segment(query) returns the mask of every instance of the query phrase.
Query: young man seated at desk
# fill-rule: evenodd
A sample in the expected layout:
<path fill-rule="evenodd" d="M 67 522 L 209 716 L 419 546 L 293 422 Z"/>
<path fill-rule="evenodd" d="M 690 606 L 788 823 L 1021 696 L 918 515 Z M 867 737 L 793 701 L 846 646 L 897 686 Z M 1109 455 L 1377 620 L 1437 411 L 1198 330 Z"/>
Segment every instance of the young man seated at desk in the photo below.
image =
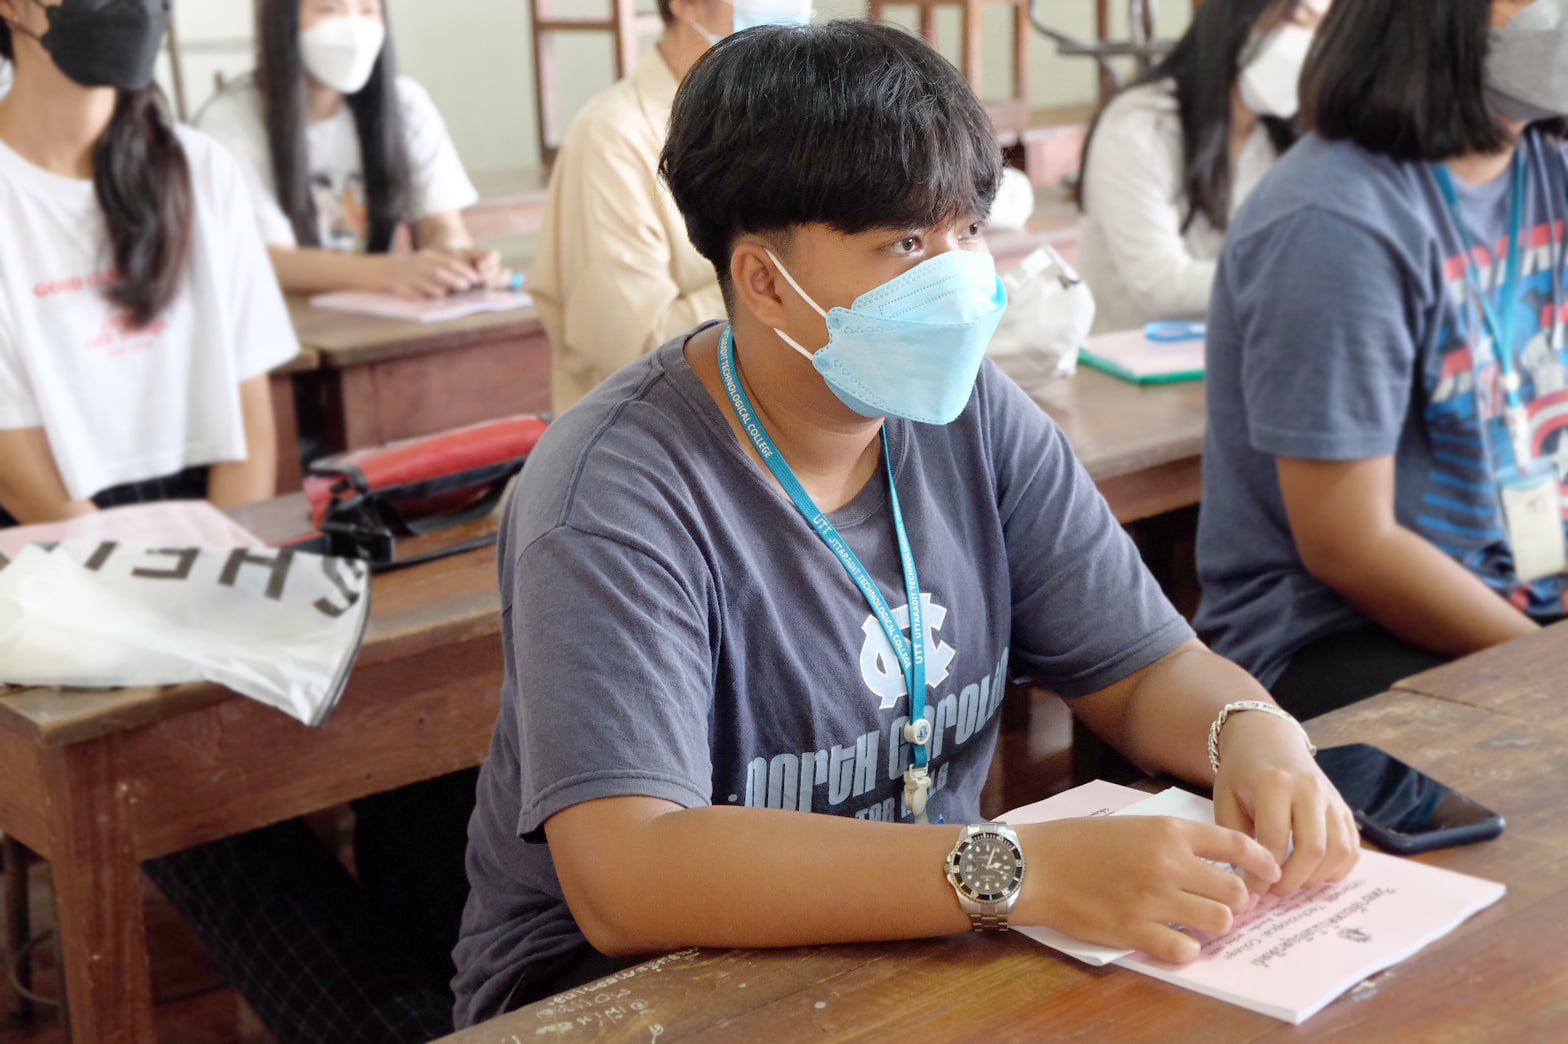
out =
<path fill-rule="evenodd" d="M 690 244 L 681 215 L 656 169 L 678 83 L 708 47 L 731 31 L 766 22 L 802 24 L 809 20 L 810 3 L 792 0 L 760 6 L 751 0 L 659 0 L 658 9 L 666 29 L 632 74 L 591 100 L 575 119 L 554 162 L 537 253 L 528 284 L 552 346 L 552 405 L 559 415 L 618 369 L 697 323 L 724 316 L 724 303 L 711 265 Z"/>
<path fill-rule="evenodd" d="M 1314 764 L 1301 732 L 1243 671 L 1205 649 L 1163 597 L 1054 424 L 982 357 L 1005 300 L 982 234 L 1002 163 L 986 112 L 955 69 L 921 41 L 889 26 L 840 21 L 810 28 L 759 27 L 720 43 L 696 64 L 678 93 L 661 165 L 694 242 L 720 273 L 731 322 L 703 326 L 624 368 L 551 427 L 516 487 L 500 542 L 506 664 L 501 713 L 470 826 L 470 896 L 455 957 L 460 1026 L 581 982 L 637 955 L 688 945 L 753 947 L 918 937 L 1022 922 L 1188 961 L 1199 943 L 1170 924 L 1223 933 L 1256 889 L 1290 892 L 1348 873 L 1358 845 L 1352 817 Z M 1078 717 L 1146 768 L 1214 786 L 1218 825 L 1149 818 L 1075 820 L 1016 829 L 980 824 L 979 797 L 998 737 L 997 707 L 1011 663 L 1070 697 Z M 1217 776 L 1205 748 L 1212 724 L 1238 700 L 1264 709 L 1230 714 L 1219 736 Z M 954 887 L 944 877 L 945 860 L 963 845 L 972 854 Z M 1245 879 L 1205 860 L 1234 863 Z"/>

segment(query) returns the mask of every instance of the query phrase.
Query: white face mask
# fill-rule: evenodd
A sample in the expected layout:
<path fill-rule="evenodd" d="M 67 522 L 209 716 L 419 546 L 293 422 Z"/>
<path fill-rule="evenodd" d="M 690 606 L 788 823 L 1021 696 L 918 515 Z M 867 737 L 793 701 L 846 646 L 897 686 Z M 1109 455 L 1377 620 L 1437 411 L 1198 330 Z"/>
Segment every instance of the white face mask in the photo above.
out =
<path fill-rule="evenodd" d="M 1242 102 L 1251 111 L 1261 116 L 1273 116 L 1285 119 L 1293 118 L 1299 110 L 1299 82 L 1304 64 L 1314 38 L 1313 31 L 1301 26 L 1287 24 L 1274 29 L 1264 37 L 1241 72 L 1238 83 Z"/>
<path fill-rule="evenodd" d="M 812 12 L 812 0 L 724 0 L 733 10 L 733 33 L 758 25 L 770 25 L 801 26 L 809 24 Z M 712 46 L 724 39 L 723 35 L 713 33 L 697 22 L 683 19 L 686 25 L 698 33 Z"/>
<path fill-rule="evenodd" d="M 306 70 L 311 77 L 323 85 L 346 95 L 357 93 L 367 82 L 384 45 L 387 30 L 380 20 L 358 16 L 339 16 L 324 19 L 300 34 L 301 57 Z"/>

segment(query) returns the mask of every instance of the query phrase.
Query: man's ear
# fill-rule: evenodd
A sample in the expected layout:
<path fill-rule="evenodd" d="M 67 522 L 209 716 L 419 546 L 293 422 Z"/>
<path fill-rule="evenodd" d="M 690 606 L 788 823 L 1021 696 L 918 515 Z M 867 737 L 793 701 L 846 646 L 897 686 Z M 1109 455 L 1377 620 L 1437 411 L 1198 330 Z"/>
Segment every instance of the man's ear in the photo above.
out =
<path fill-rule="evenodd" d="M 771 328 L 782 328 L 787 324 L 787 319 L 781 296 L 784 281 L 763 243 L 754 239 L 742 239 L 731 251 L 730 273 L 736 304 L 752 314 L 762 324 Z"/>

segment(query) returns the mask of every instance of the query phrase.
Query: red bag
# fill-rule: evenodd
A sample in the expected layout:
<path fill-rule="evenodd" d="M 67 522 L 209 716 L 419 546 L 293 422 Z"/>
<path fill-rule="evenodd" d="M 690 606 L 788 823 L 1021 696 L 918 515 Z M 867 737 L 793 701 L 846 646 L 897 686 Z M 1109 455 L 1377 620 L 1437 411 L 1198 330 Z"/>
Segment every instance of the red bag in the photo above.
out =
<path fill-rule="evenodd" d="M 324 458 L 310 465 L 304 485 L 314 523 L 326 537 L 329 553 L 365 559 L 380 566 L 413 564 L 395 559 L 397 537 L 427 534 L 485 517 L 494 509 L 512 477 L 520 471 L 549 421 L 536 415 L 519 415 L 434 435 Z M 420 561 L 494 542 L 494 534 L 420 556 Z"/>

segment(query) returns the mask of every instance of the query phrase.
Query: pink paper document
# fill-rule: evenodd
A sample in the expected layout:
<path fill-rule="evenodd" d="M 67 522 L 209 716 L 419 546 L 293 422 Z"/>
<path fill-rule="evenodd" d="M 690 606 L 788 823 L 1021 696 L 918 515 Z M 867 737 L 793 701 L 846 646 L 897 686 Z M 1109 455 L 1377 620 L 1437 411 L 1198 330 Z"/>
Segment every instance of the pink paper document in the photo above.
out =
<path fill-rule="evenodd" d="M 503 290 L 480 290 L 455 294 L 447 297 L 419 300 L 410 300 L 388 293 L 353 291 L 341 291 L 317 295 L 310 298 L 310 304 L 319 308 L 415 322 L 438 322 L 480 313 L 508 311 L 532 306 L 532 298 L 528 293 Z"/>
<path fill-rule="evenodd" d="M 0 529 L 0 555 L 13 559 L 27 544 L 60 542 L 70 540 L 110 540 L 153 547 L 262 547 L 265 543 L 205 500 L 173 500 L 111 508 L 59 523 L 47 523 Z"/>
<path fill-rule="evenodd" d="M 1504 885 L 1375 851 L 1365 851 L 1349 877 L 1287 898 L 1264 897 L 1255 908 L 1239 917 L 1228 935 L 1205 940 L 1200 957 L 1188 965 L 1169 965 L 1146 955 L 1085 944 L 1046 929 L 1024 928 L 1020 932 L 1091 963 L 1113 962 L 1186 988 L 1298 1025 L 1360 981 L 1408 957 L 1504 896 Z M 1160 815 L 1212 822 L 1212 804 L 1206 799 L 1173 789 L 1151 798 L 1138 791 L 1098 781 L 1002 816 L 1010 825 L 1097 814 Z"/>

